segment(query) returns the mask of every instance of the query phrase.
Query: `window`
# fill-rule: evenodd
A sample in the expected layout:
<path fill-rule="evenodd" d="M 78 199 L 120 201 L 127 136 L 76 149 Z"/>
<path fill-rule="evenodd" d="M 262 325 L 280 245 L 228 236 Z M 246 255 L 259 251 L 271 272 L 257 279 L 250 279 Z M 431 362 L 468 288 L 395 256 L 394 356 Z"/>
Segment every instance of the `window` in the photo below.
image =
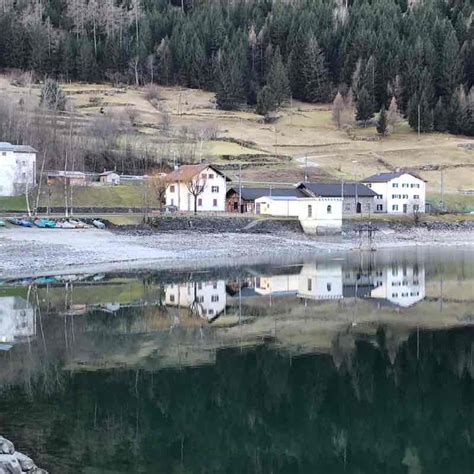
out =
<path fill-rule="evenodd" d="M 420 188 L 420 184 L 415 184 L 416 189 L 417 188 Z"/>
<path fill-rule="evenodd" d="M 398 297 L 398 293 L 392 293 L 392 297 L 394 298 Z"/>
<path fill-rule="evenodd" d="M 378 195 L 377 194 L 376 199 L 382 200 L 380 199 L 383 199 L 383 195 Z"/>
<path fill-rule="evenodd" d="M 308 217 L 312 217 L 312 205 L 308 205 Z"/>
<path fill-rule="evenodd" d="M 398 183 L 392 183 L 392 187 L 394 188 L 398 188 Z"/>
<path fill-rule="evenodd" d="M 218 193 L 219 191 L 219 186 L 212 186 L 211 188 L 211 192 L 214 193 Z"/>
<path fill-rule="evenodd" d="M 175 187 L 176 186 L 172 185 L 170 187 L 170 193 L 174 193 L 175 191 Z"/>
<path fill-rule="evenodd" d="M 217 207 L 217 199 L 214 199 L 213 202 L 213 207 Z"/>
<path fill-rule="evenodd" d="M 392 205 L 392 211 L 398 211 L 398 205 Z"/>
<path fill-rule="evenodd" d="M 404 198 L 402 199 L 408 199 L 408 195 L 406 194 L 405 193 L 402 197 Z"/>
<path fill-rule="evenodd" d="M 413 207 L 413 211 L 419 211 L 420 207 L 418 204 L 414 204 Z"/>
<path fill-rule="evenodd" d="M 332 207 L 333 206 L 329 205 L 327 207 L 327 214 L 331 214 L 332 212 Z"/>
<path fill-rule="evenodd" d="M 330 292 L 332 291 L 332 285 L 331 283 L 327 283 L 327 291 Z"/>
<path fill-rule="evenodd" d="M 402 186 L 404 188 L 408 188 L 409 186 L 409 184 L 407 183 L 403 183 Z"/>
<path fill-rule="evenodd" d="M 198 303 L 203 303 L 204 301 L 204 297 L 205 296 L 201 295 L 196 298 L 196 299 Z"/>
<path fill-rule="evenodd" d="M 378 211 L 382 211 L 383 209 L 383 205 L 379 204 L 378 203 L 376 210 Z"/>
<path fill-rule="evenodd" d="M 202 175 L 201 173 L 201 178 L 204 180 L 206 180 L 207 176 L 207 174 L 203 173 Z"/>
<path fill-rule="evenodd" d="M 213 282 L 213 289 L 217 289 L 217 285 L 218 287 L 217 283 L 218 282 Z"/>
<path fill-rule="evenodd" d="M 6 152 L 2 152 L 2 156 L 6 156 Z"/>
<path fill-rule="evenodd" d="M 214 179 L 214 174 L 210 173 L 208 176 L 208 179 Z"/>
<path fill-rule="evenodd" d="M 416 199 L 420 199 L 420 196 L 418 195 L 414 195 L 413 198 Z"/>
<path fill-rule="evenodd" d="M 392 274 L 393 276 L 397 276 L 398 274 L 398 267 L 394 266 L 392 268 Z"/>
<path fill-rule="evenodd" d="M 307 287 L 308 291 L 312 291 L 312 279 L 308 279 L 307 282 Z"/>
<path fill-rule="evenodd" d="M 170 297 L 170 302 L 175 302 L 175 295 L 171 294 Z"/>
<path fill-rule="evenodd" d="M 198 198 L 198 206 L 201 206 L 201 208 L 203 203 L 202 202 L 202 198 Z"/>
<path fill-rule="evenodd" d="M 212 295 L 211 298 L 211 302 L 218 302 L 219 300 L 219 295 Z"/>
<path fill-rule="evenodd" d="M 197 286 L 199 290 L 202 290 L 202 282 L 199 282 Z"/>

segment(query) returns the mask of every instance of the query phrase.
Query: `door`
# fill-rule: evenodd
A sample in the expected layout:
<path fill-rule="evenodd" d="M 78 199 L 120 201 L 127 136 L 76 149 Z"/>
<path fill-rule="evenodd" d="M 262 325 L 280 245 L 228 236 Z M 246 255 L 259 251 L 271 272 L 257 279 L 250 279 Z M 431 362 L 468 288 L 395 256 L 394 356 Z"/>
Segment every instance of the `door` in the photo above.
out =
<path fill-rule="evenodd" d="M 260 203 L 256 203 L 256 214 L 260 214 L 261 210 L 260 208 L 261 204 Z"/>
<path fill-rule="evenodd" d="M 359 214 L 361 213 L 362 207 L 361 203 L 359 202 L 357 202 L 356 209 L 356 213 Z"/>

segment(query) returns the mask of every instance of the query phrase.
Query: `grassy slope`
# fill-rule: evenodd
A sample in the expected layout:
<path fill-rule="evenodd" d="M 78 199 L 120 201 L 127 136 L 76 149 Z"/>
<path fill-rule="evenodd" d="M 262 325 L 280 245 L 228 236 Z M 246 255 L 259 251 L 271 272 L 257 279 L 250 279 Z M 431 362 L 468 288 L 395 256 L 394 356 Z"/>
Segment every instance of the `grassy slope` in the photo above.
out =
<path fill-rule="evenodd" d="M 428 181 L 427 188 L 429 195 L 437 202 L 441 177 L 440 168 L 444 168 L 444 181 L 447 204 L 452 203 L 457 209 L 474 207 L 474 196 L 464 196 L 460 191 L 474 188 L 474 152 L 458 146 L 465 143 L 473 143 L 472 139 L 444 134 L 423 134 L 419 139 L 403 120 L 395 128 L 393 134 L 380 141 L 351 140 L 344 131 L 336 129 L 331 122 L 330 105 L 311 105 L 295 101 L 278 111 L 278 120 L 271 124 L 263 123 L 262 117 L 250 111 L 228 112 L 215 109 L 214 94 L 197 90 L 161 87 L 158 107 L 154 107 L 144 98 L 142 90 L 134 88 L 119 89 L 107 84 L 65 84 L 64 88 L 76 110 L 75 120 L 87 128 L 100 113 L 101 107 L 106 114 L 125 114 L 131 107 L 137 112 L 136 125 L 136 144 L 161 149 L 166 157 L 179 154 L 182 131 L 208 127 L 211 123 L 218 129 L 217 138 L 197 146 L 196 156 L 202 155 L 223 166 L 234 165 L 234 169 L 227 170 L 231 178 L 236 176 L 235 164 L 243 164 L 242 178 L 248 181 L 298 182 L 304 178 L 303 158 L 307 155 L 309 179 L 360 179 L 370 174 L 408 166 Z M 35 86 L 31 94 L 19 87 L 12 87 L 5 77 L 0 76 L 0 92 L 33 104 L 39 94 L 39 87 Z M 102 194 L 83 198 L 79 192 L 77 205 L 88 205 L 92 201 L 105 198 L 108 207 L 124 201 L 112 190 L 110 195 Z M 171 134 L 163 135 L 160 131 L 163 110 L 170 114 Z M 370 127 L 364 130 L 355 130 L 358 137 L 375 137 L 375 129 Z M 133 190 L 127 197 L 130 207 L 142 199 Z M 100 99 L 100 105 L 90 101 L 92 97 Z"/>

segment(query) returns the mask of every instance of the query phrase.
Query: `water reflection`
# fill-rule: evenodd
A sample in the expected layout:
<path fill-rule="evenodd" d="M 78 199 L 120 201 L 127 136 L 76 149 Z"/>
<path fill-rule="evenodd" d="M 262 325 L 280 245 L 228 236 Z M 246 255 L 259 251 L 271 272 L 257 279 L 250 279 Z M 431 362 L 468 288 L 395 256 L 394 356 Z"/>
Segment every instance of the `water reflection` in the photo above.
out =
<path fill-rule="evenodd" d="M 73 276 L 12 282 L 0 286 L 0 424 L 4 434 L 28 447 L 35 459 L 55 472 L 288 472 L 419 473 L 472 472 L 474 455 L 474 411 L 473 254 L 426 255 L 402 254 L 352 255 L 292 264 L 218 269 L 210 272 L 175 272 Z"/>

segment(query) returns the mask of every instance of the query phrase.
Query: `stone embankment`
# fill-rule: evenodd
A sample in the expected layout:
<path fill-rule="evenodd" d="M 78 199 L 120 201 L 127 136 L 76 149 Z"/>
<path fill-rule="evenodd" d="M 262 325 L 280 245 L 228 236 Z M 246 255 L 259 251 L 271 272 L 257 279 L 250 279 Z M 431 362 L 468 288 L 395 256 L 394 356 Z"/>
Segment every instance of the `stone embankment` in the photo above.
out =
<path fill-rule="evenodd" d="M 31 474 L 48 474 L 47 471 L 36 466 L 32 459 L 25 455 L 16 451 L 13 443 L 0 435 L 0 474 L 20 474 L 25 472 Z"/>

